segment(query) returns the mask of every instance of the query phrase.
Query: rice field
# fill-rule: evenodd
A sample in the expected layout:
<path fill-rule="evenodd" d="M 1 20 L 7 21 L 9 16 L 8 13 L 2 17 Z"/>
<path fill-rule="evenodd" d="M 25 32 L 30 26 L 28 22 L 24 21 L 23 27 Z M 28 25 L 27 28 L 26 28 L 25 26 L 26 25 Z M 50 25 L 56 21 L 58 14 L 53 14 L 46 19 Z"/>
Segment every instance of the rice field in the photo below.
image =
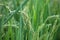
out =
<path fill-rule="evenodd" d="M 0 40 L 60 40 L 60 0 L 0 0 Z"/>

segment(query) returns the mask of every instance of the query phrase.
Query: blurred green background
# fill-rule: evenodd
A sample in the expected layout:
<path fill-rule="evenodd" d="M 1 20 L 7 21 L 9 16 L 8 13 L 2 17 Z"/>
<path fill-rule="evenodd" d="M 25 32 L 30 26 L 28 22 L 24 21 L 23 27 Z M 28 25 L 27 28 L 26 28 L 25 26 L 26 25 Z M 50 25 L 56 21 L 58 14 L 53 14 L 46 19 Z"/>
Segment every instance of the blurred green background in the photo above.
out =
<path fill-rule="evenodd" d="M 0 40 L 60 40 L 60 0 L 0 0 Z"/>

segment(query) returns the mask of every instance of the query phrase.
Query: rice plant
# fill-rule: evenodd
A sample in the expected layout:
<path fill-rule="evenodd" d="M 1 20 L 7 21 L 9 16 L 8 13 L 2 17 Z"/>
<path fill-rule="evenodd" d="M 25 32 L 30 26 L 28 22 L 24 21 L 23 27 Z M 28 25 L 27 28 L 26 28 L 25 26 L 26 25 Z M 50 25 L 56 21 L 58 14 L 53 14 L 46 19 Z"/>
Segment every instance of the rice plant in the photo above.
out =
<path fill-rule="evenodd" d="M 59 3 L 60 0 L 0 0 L 0 40 L 60 40 L 60 1 Z"/>

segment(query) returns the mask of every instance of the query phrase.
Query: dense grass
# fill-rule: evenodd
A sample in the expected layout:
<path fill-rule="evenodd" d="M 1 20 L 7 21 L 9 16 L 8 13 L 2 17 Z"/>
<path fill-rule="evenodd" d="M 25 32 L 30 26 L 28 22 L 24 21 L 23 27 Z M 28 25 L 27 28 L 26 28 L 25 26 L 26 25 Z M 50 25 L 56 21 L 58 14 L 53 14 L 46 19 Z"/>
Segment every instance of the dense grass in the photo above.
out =
<path fill-rule="evenodd" d="M 60 28 L 59 30 L 60 26 L 60 5 L 59 0 L 0 0 L 0 40 L 60 40 Z"/>

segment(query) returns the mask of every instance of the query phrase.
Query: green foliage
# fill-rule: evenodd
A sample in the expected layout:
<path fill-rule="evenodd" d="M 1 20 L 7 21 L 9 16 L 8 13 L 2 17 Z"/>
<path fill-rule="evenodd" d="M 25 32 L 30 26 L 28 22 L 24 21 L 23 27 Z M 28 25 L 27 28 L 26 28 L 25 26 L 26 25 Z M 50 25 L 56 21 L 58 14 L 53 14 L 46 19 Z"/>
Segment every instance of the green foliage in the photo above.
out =
<path fill-rule="evenodd" d="M 59 37 L 60 33 L 59 35 L 60 31 L 59 29 L 60 27 L 60 7 L 59 3 L 60 5 L 59 0 L 1 0 L 0 3 L 0 40 L 60 40 L 59 38 L 60 36 Z"/>

